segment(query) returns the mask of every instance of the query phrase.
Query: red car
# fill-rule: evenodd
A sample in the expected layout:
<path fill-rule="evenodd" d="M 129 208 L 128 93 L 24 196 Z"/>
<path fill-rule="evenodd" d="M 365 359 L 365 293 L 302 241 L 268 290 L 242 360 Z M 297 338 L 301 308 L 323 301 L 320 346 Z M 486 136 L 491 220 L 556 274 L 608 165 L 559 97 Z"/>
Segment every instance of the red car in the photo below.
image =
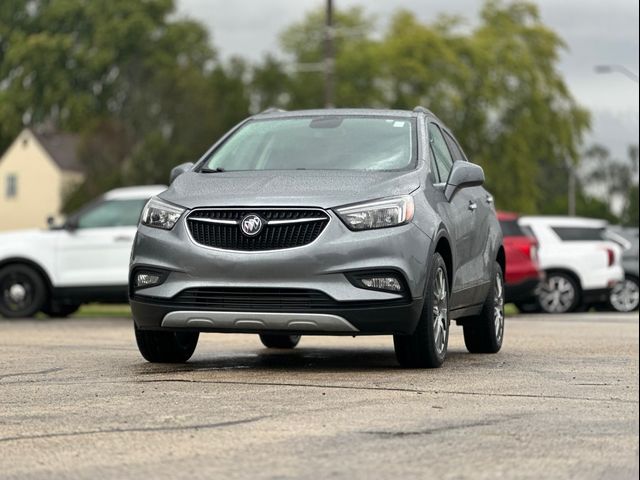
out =
<path fill-rule="evenodd" d="M 537 256 L 538 243 L 533 234 L 528 234 L 525 227 L 521 227 L 518 223 L 518 214 L 506 212 L 496 212 L 502 229 L 504 239 L 503 243 L 505 250 L 506 261 L 505 284 L 505 301 L 518 304 L 528 303 L 535 299 L 535 291 L 542 279 L 542 274 L 539 268 Z"/>

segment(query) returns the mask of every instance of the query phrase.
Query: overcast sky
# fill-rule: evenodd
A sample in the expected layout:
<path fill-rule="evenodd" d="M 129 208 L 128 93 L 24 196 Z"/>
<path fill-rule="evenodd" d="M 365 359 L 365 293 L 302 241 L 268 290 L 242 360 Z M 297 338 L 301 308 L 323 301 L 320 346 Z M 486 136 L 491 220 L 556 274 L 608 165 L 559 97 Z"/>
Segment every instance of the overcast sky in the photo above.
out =
<path fill-rule="evenodd" d="M 594 74 L 594 64 L 622 64 L 637 75 L 639 50 L 638 0 L 534 0 L 539 6 L 543 20 L 565 40 L 569 49 L 563 56 L 560 67 L 573 94 L 580 104 L 593 112 L 593 128 L 590 140 L 602 143 L 618 156 L 625 155 L 627 144 L 638 143 L 639 113 L 639 101 L 638 84 L 620 74 Z M 177 0 L 178 14 L 199 20 L 209 28 L 213 43 L 223 59 L 236 54 L 257 61 L 265 52 L 278 52 L 278 34 L 291 23 L 301 20 L 307 11 L 324 5 L 323 0 Z M 380 28 L 384 28 L 386 21 L 397 8 L 411 9 L 421 20 L 430 22 L 441 13 L 464 15 L 471 22 L 476 21 L 482 1 L 476 0 L 413 0 L 379 1 L 333 0 L 337 8 L 364 5 L 367 12 L 377 16 Z"/>

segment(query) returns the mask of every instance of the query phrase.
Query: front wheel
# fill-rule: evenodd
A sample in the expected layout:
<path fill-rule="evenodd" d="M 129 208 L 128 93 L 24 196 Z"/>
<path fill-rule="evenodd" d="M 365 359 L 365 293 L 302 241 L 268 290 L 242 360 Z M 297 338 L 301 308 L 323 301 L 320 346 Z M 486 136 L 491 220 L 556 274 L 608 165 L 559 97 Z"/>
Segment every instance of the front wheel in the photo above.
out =
<path fill-rule="evenodd" d="M 0 316 L 7 318 L 11 318 L 32 317 L 39 311 L 46 302 L 48 294 L 46 286 L 43 279 L 37 271 L 27 265 L 15 264 L 0 268 Z"/>
<path fill-rule="evenodd" d="M 138 347 L 141 354 L 147 361 L 154 363 L 184 363 L 192 356 L 198 343 L 199 333 L 195 332 L 150 331 L 141 330 L 134 324 L 135 335 Z"/>
<path fill-rule="evenodd" d="M 266 334 L 265 334 L 260 334 L 259 336 L 261 341 L 265 347 L 269 348 L 286 349 L 291 349 L 295 348 L 298 344 L 300 340 L 301 336 L 299 335 Z"/>
<path fill-rule="evenodd" d="M 504 308 L 504 289 L 503 272 L 501 267 L 496 261 L 494 267 L 493 280 L 481 312 L 478 316 L 467 319 L 463 325 L 463 330 L 465 345 L 470 353 L 497 353 L 501 348 L 503 342 L 505 321 Z"/>
<path fill-rule="evenodd" d="M 561 314 L 575 311 L 578 307 L 580 303 L 580 289 L 575 279 L 569 275 L 561 272 L 552 272 L 547 275 L 539 290 L 538 297 L 540 306 L 543 312 L 554 314 Z"/>
<path fill-rule="evenodd" d="M 449 315 L 449 289 L 446 264 L 437 252 L 432 259 L 424 304 L 421 316 L 415 331 L 410 335 L 394 335 L 394 346 L 397 359 L 401 366 L 407 368 L 436 368 L 442 365 L 446 356 L 448 344 L 450 322 Z"/>
<path fill-rule="evenodd" d="M 640 288 L 638 279 L 629 275 L 626 275 L 625 279 L 613 288 L 610 295 L 609 302 L 611 308 L 618 312 L 630 312 L 639 310 L 640 300 Z"/>

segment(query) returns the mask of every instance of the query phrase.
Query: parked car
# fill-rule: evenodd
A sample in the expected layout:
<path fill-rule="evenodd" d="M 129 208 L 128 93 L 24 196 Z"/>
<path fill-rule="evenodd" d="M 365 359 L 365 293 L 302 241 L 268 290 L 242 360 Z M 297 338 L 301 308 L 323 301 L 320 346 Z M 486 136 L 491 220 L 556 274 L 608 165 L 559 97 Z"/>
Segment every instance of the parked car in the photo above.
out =
<path fill-rule="evenodd" d="M 505 299 L 506 303 L 526 302 L 533 298 L 542 278 L 542 274 L 539 268 L 537 252 L 538 248 L 538 242 L 530 231 L 518 224 L 518 215 L 514 213 L 497 211 L 497 215 L 502 229 L 506 260 L 505 285 Z"/>
<path fill-rule="evenodd" d="M 607 305 L 610 309 L 621 312 L 630 312 L 638 310 L 640 303 L 639 258 L 639 232 L 638 228 L 631 228 L 611 227 L 607 234 L 607 238 L 620 244 L 623 249 L 622 263 L 625 273 L 625 277 L 623 281 L 615 285 L 609 298 Z M 622 242 L 619 237 L 622 237 Z"/>
<path fill-rule="evenodd" d="M 602 220 L 562 216 L 525 216 L 520 218 L 519 224 L 530 229 L 535 236 L 539 244 L 538 254 L 540 267 L 545 273 L 545 278 L 538 290 L 537 305 L 546 313 L 564 313 L 587 308 L 594 304 L 607 300 L 613 287 L 625 277 L 621 264 L 621 247 L 605 237 L 607 222 Z M 531 306 L 523 301 L 520 305 L 525 311 Z"/>
<path fill-rule="evenodd" d="M 453 134 L 430 111 L 420 108 L 413 111 L 364 110 L 326 110 L 264 113 L 249 118 L 228 133 L 195 164 L 181 165 L 171 173 L 175 179 L 168 190 L 150 200 L 144 210 L 133 250 L 131 266 L 131 304 L 138 347 L 144 358 L 152 362 L 188 361 L 196 346 L 200 332 L 257 333 L 267 347 L 294 348 L 303 334 L 342 335 L 393 335 L 397 360 L 405 367 L 440 367 L 446 356 L 451 317 L 463 326 L 468 351 L 496 353 L 502 346 L 504 327 L 504 249 L 491 195 L 481 186 L 485 178 L 482 169 L 467 160 Z"/>
<path fill-rule="evenodd" d="M 67 218 L 63 225 L 43 230 L 29 230 L 0 233 L 0 315 L 7 318 L 30 317 L 41 311 L 52 316 L 66 316 L 76 311 L 81 304 L 87 302 L 127 302 L 128 267 L 131 249 L 141 211 L 150 197 L 163 191 L 166 186 L 143 186 L 112 190 Z"/>

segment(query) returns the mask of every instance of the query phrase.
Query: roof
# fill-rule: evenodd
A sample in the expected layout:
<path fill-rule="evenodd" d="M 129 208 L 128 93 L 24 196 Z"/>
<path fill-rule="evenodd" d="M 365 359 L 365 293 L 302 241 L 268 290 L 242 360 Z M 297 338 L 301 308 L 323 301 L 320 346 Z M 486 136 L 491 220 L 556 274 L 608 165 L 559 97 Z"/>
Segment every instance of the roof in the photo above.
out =
<path fill-rule="evenodd" d="M 63 170 L 70 171 L 82 172 L 83 170 L 77 156 L 77 151 L 80 138 L 77 134 L 57 132 L 39 132 L 30 130 L 34 136 L 56 164 Z"/>
<path fill-rule="evenodd" d="M 599 228 L 605 228 L 608 224 L 607 220 L 580 217 L 560 216 L 524 216 L 519 218 L 519 222 L 526 225 L 535 224 L 540 224 L 550 226 L 576 227 Z"/>
<path fill-rule="evenodd" d="M 145 186 L 136 186 L 119 188 L 108 191 L 104 194 L 104 198 L 108 200 L 118 200 L 141 199 L 147 199 L 160 193 L 167 189 L 167 186 L 163 185 L 149 185 Z"/>
<path fill-rule="evenodd" d="M 270 109 L 264 112 L 254 115 L 254 118 L 288 118 L 297 117 L 320 116 L 343 115 L 376 116 L 402 117 L 409 118 L 418 116 L 418 112 L 403 110 L 381 109 L 350 108 L 348 109 L 334 108 L 336 109 L 320 109 L 287 111 Z"/>

